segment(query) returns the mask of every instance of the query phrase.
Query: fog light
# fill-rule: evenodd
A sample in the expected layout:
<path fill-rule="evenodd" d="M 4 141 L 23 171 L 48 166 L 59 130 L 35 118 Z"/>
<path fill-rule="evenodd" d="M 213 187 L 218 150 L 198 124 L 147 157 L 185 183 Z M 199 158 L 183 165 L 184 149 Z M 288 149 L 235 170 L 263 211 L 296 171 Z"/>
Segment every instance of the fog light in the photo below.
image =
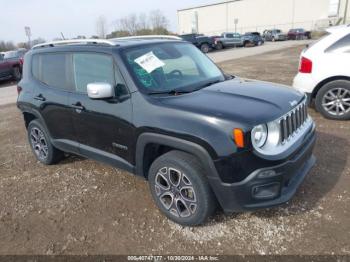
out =
<path fill-rule="evenodd" d="M 274 198 L 279 194 L 280 188 L 280 183 L 277 182 L 264 185 L 262 185 L 253 187 L 252 192 L 252 196 L 257 199 L 261 199 Z"/>
<path fill-rule="evenodd" d="M 273 170 L 266 170 L 261 172 L 260 172 L 257 177 L 260 178 L 265 178 L 272 177 L 276 175 L 276 172 Z"/>

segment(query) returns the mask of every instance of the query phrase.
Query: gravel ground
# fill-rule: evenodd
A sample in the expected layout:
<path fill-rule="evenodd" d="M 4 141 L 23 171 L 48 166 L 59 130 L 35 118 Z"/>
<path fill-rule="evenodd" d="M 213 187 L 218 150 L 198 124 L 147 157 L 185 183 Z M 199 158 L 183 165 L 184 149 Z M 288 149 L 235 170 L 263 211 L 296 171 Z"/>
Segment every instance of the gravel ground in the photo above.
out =
<path fill-rule="evenodd" d="M 16 102 L 17 96 L 16 82 L 12 81 L 0 81 L 0 106 L 5 105 L 12 104 Z"/>
<path fill-rule="evenodd" d="M 261 46 L 242 48 L 229 48 L 218 51 L 214 51 L 207 54 L 214 62 L 219 63 L 227 61 L 234 59 L 240 59 L 249 56 L 257 56 L 269 52 L 276 51 L 297 46 L 302 45 L 306 45 L 311 43 L 315 40 L 303 40 L 295 41 L 289 40 L 291 41 L 286 41 L 266 42 Z"/>
<path fill-rule="evenodd" d="M 310 109 L 310 113 L 317 123 L 318 139 L 315 150 L 317 164 L 304 182 L 294 198 L 288 203 L 277 208 L 248 213 L 243 213 L 226 216 L 219 212 L 204 226 L 192 228 L 184 228 L 169 221 L 157 210 L 150 196 L 147 183 L 142 180 L 127 173 L 93 161 L 71 156 L 58 165 L 44 166 L 38 163 L 33 156 L 28 145 L 22 118 L 14 104 L 0 107 L 0 200 L 0 254 L 195 254 L 339 254 L 350 255 L 350 249 L 350 207 L 350 156 L 350 122 L 341 122 L 325 120 L 317 113 Z M 249 57 L 220 64 L 225 71 L 246 77 L 286 84 L 290 84 L 297 68 L 301 46 L 268 53 L 257 57 Z"/>

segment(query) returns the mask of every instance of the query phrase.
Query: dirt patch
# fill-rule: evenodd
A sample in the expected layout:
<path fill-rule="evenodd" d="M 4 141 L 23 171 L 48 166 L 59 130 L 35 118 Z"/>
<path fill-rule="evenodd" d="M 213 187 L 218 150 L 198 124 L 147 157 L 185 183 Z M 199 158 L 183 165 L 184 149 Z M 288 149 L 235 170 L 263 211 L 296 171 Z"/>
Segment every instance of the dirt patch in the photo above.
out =
<path fill-rule="evenodd" d="M 292 200 L 281 207 L 254 212 L 229 215 L 218 214 L 202 227 L 184 228 L 167 220 L 156 208 L 150 196 L 147 183 L 142 180 L 127 173 L 96 162 L 78 157 L 70 156 L 58 165 L 44 166 L 38 163 L 33 156 L 28 145 L 22 118 L 15 105 L 0 106 L 0 200 L 0 254 L 350 254 L 350 207 L 350 145 L 350 122 L 327 121 L 311 109 L 311 114 L 317 123 L 318 137 L 315 152 L 318 162 Z M 219 64 L 226 71 L 240 76 L 285 84 L 290 84 L 297 70 L 299 54 L 303 47 L 298 47 Z"/>

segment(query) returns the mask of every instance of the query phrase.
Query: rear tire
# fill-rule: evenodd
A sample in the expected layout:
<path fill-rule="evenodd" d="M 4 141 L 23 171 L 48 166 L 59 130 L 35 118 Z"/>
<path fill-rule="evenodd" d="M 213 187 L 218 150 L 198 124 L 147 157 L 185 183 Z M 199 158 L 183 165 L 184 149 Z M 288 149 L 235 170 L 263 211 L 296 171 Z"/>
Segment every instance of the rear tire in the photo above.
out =
<path fill-rule="evenodd" d="M 13 78 L 16 82 L 17 81 L 21 80 L 22 74 L 20 68 L 17 66 L 13 68 L 13 74 L 12 72 Z"/>
<path fill-rule="evenodd" d="M 222 50 L 224 47 L 222 43 L 220 41 L 218 44 L 217 42 L 216 49 L 218 50 Z"/>
<path fill-rule="evenodd" d="M 315 103 L 317 111 L 321 113 L 325 118 L 339 120 L 350 120 L 350 81 L 344 80 L 337 80 L 326 84 L 319 90 L 317 94 Z"/>
<path fill-rule="evenodd" d="M 206 221 L 214 212 L 217 206 L 216 199 L 208 182 L 204 169 L 196 157 L 187 153 L 179 151 L 171 151 L 156 159 L 150 167 L 148 179 L 151 193 L 154 200 L 159 209 L 171 220 L 179 224 L 186 226 L 194 226 L 199 225 Z"/>
<path fill-rule="evenodd" d="M 204 53 L 208 53 L 210 49 L 209 45 L 205 43 L 200 46 L 200 50 Z"/>
<path fill-rule="evenodd" d="M 39 120 L 34 120 L 29 123 L 27 131 L 28 133 L 28 138 L 32 151 L 37 159 L 37 160 L 46 165 L 50 165 L 58 162 L 64 157 L 64 153 L 53 146 L 45 129 Z"/>

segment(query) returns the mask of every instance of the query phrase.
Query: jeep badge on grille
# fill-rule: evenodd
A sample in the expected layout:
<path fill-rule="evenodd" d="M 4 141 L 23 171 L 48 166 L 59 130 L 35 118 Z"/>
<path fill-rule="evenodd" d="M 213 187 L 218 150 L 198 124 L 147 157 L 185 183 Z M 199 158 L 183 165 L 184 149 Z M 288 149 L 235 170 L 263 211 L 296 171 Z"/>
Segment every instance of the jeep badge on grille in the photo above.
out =
<path fill-rule="evenodd" d="M 291 106 L 292 107 L 296 106 L 298 102 L 295 100 L 291 101 L 289 103 Z"/>

